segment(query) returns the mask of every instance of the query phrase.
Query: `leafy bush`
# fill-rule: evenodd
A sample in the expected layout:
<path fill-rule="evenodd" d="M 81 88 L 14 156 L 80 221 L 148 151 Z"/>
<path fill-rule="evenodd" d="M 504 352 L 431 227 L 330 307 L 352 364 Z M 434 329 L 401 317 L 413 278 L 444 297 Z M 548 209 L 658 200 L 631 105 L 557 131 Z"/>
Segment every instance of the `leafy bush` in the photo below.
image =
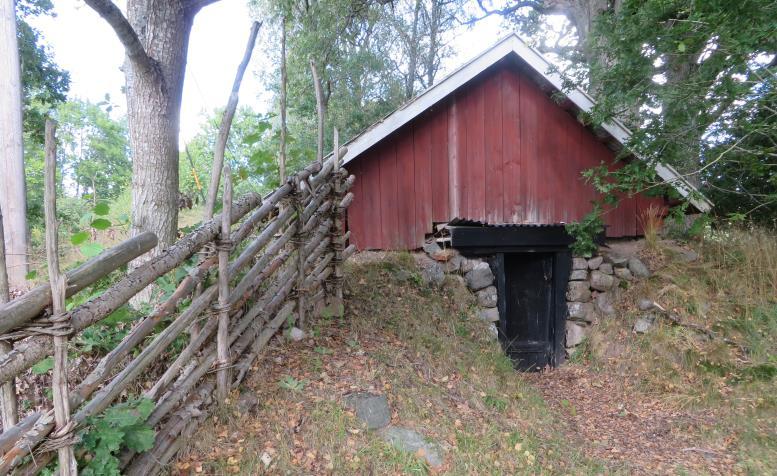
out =
<path fill-rule="evenodd" d="M 86 425 L 80 435 L 81 439 L 78 447 L 86 452 L 79 465 L 79 471 L 83 476 L 102 475 L 120 475 L 119 459 L 117 457 L 123 446 L 137 452 L 145 452 L 153 446 L 156 434 L 154 430 L 147 426 L 145 422 L 153 410 L 154 404 L 152 400 L 145 398 L 140 398 L 113 405 L 101 414 L 87 419 Z"/>
<path fill-rule="evenodd" d="M 584 216 L 580 222 L 574 222 L 570 223 L 565 226 L 567 233 L 571 235 L 575 240 L 570 247 L 575 256 L 586 257 L 591 257 L 598 249 L 597 240 L 599 236 L 604 230 L 604 225 L 601 216 L 601 208 L 598 204 L 594 204 L 594 210 Z"/>

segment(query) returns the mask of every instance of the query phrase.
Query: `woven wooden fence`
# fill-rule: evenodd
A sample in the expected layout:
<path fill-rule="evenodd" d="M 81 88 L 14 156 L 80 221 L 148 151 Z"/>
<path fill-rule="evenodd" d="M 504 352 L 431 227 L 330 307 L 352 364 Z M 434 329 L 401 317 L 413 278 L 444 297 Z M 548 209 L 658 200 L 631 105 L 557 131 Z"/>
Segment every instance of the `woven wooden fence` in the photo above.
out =
<path fill-rule="evenodd" d="M 126 449 L 121 456 L 122 472 L 129 474 L 155 474 L 162 469 L 227 393 L 238 386 L 273 335 L 286 325 L 304 326 L 306 318 L 325 303 L 332 304 L 342 298 L 342 263 L 354 250 L 345 246 L 344 213 L 354 196 L 348 191 L 355 180 L 339 165 L 345 149 L 322 162 L 308 166 L 264 198 L 252 193 L 233 202 L 229 168 L 224 171 L 224 198 L 222 212 L 117 281 L 101 295 L 66 312 L 64 300 L 157 245 L 155 236 L 147 232 L 128 240 L 68 273 L 60 273 L 57 261 L 54 174 L 55 166 L 54 127 L 47 125 L 47 241 L 50 282 L 0 307 L 0 339 L 4 346 L 0 361 L 4 424 L 0 440 L 0 473 L 36 474 L 58 455 L 61 475 L 75 473 L 74 449 L 79 431 L 87 421 L 138 390 L 155 404 L 145 423 L 157 432 L 152 449 L 138 454 Z M 171 274 L 194 256 L 199 258 L 169 297 L 136 322 L 122 341 L 89 369 L 79 369 L 77 380 L 68 365 L 68 342 L 84 330 L 100 322 L 162 276 Z M 50 410 L 28 413 L 16 422 L 14 379 L 42 360 L 53 355 L 52 384 L 53 405 Z M 168 351 L 179 336 L 186 336 L 185 345 L 176 353 Z"/>

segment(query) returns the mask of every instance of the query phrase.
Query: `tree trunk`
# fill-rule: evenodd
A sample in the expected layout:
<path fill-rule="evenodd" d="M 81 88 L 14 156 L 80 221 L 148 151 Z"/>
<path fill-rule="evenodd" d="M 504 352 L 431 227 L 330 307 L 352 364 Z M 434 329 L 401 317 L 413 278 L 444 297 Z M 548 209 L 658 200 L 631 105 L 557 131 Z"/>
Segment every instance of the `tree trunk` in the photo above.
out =
<path fill-rule="evenodd" d="M 311 58 L 310 63 L 311 73 L 314 84 L 317 109 L 317 117 L 318 121 L 317 128 L 317 162 L 322 163 L 324 154 L 323 150 L 324 146 L 324 134 L 326 110 L 325 100 L 320 76 L 315 62 Z"/>
<path fill-rule="evenodd" d="M 285 15 L 282 19 L 281 44 L 281 76 L 280 99 L 280 118 L 281 122 L 279 156 L 279 184 L 285 183 L 286 178 L 286 152 L 287 130 L 287 120 L 286 116 L 287 110 L 287 63 L 286 42 L 287 28 L 286 19 Z"/>
<path fill-rule="evenodd" d="M 8 278 L 11 286 L 24 287 L 28 268 L 27 256 L 26 188 L 23 155 L 21 72 L 18 49 L 14 0 L 0 0 L 0 78 L 0 166 L 3 172 L 2 187 L 0 187 L 0 207 L 3 211 L 3 222 L 5 233 L 5 244 Z"/>
<path fill-rule="evenodd" d="M 183 0 L 156 2 L 150 0 L 129 0 L 127 7 L 127 19 L 136 33 L 151 64 L 133 60 L 129 53 L 125 65 L 130 143 L 133 157 L 132 214 L 131 236 L 135 236 L 145 231 L 156 233 L 159 243 L 158 250 L 168 247 L 176 240 L 178 214 L 177 197 L 179 187 L 178 164 L 179 157 L 178 142 L 181 99 L 189 38 L 194 16 L 187 13 Z"/>
<path fill-rule="evenodd" d="M 420 20 L 421 0 L 416 0 L 414 9 L 414 13 L 410 40 L 408 46 L 408 71 L 405 80 L 405 95 L 406 99 L 410 99 L 413 97 L 415 89 L 415 82 L 417 71 L 419 50 L 418 39 L 418 24 Z"/>

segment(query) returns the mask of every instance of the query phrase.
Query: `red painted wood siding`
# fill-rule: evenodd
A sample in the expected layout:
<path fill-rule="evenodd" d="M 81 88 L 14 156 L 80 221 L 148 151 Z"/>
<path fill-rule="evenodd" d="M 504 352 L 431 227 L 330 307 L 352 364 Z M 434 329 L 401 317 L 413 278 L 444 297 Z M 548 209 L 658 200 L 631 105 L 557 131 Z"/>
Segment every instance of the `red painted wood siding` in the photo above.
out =
<path fill-rule="evenodd" d="M 567 223 L 582 218 L 590 209 L 596 194 L 581 178 L 581 172 L 603 162 L 613 164 L 614 154 L 569 113 L 555 103 L 530 80 L 507 64 L 483 74 L 362 154 L 345 166 L 356 176 L 355 199 L 348 212 L 348 226 L 351 231 L 351 241 L 360 249 L 415 249 L 421 247 L 434 222 L 446 222 L 458 217 L 492 223 Z M 641 233 L 637 218 L 638 211 L 662 200 L 642 197 L 625 197 L 617 208 L 604 214 L 609 237 L 635 236 Z"/>

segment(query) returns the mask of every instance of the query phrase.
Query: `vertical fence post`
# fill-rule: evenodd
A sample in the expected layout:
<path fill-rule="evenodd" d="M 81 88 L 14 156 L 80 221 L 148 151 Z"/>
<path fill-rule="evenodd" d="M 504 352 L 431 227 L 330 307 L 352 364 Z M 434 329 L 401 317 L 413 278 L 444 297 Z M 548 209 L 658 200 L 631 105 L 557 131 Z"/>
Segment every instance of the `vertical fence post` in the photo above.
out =
<path fill-rule="evenodd" d="M 333 252 L 332 264 L 333 268 L 331 283 L 332 283 L 332 288 L 331 292 L 339 307 L 342 297 L 342 290 L 343 274 L 342 267 L 344 243 L 344 211 L 340 204 L 341 199 L 343 198 L 342 187 L 343 187 L 341 169 L 339 143 L 339 133 L 335 127 L 334 134 L 333 172 L 333 178 L 331 239 L 331 244 Z"/>
<path fill-rule="evenodd" d="M 218 251 L 218 313 L 217 350 L 218 363 L 217 380 L 217 394 L 220 401 L 224 401 L 228 396 L 230 385 L 229 373 L 230 367 L 230 355 L 228 339 L 229 333 L 229 256 L 232 246 L 230 241 L 231 219 L 232 189 L 231 169 L 228 163 L 223 167 L 224 184 L 221 231 L 216 247 Z"/>
<path fill-rule="evenodd" d="M 17 397 L 15 389 L 15 379 L 11 379 L 0 386 L 0 416 L 4 430 L 5 430 L 17 424 L 18 412 Z M 5 248 L 4 231 L 2 221 L 2 210 L 0 210 L 0 304 L 8 303 L 10 297 L 5 255 Z M 14 347 L 9 343 L 4 341 L 0 341 L 0 357 L 5 354 L 11 351 Z"/>
<path fill-rule="evenodd" d="M 47 118 L 45 125 L 45 172 L 44 203 L 46 246 L 49 276 L 52 298 L 52 329 L 54 337 L 53 400 L 56 428 L 53 435 L 58 451 L 60 474 L 66 476 L 78 474 L 73 451 L 71 433 L 74 426 L 70 420 L 70 410 L 67 379 L 68 365 L 67 349 L 70 330 L 69 323 L 64 315 L 66 280 L 65 275 L 60 273 L 58 250 L 58 223 L 56 215 L 56 150 L 55 123 Z"/>
<path fill-rule="evenodd" d="M 297 272 L 298 274 L 296 283 L 297 305 L 297 326 L 304 329 L 306 313 L 306 305 L 304 284 L 305 276 L 305 264 L 306 258 L 303 253 L 305 246 L 306 238 L 303 232 L 304 223 L 302 217 L 304 208 L 301 203 L 301 186 L 300 182 L 295 180 L 292 195 L 292 205 L 295 209 L 296 220 L 295 220 L 296 232 L 294 236 L 294 241 L 296 246 L 297 262 Z"/>

